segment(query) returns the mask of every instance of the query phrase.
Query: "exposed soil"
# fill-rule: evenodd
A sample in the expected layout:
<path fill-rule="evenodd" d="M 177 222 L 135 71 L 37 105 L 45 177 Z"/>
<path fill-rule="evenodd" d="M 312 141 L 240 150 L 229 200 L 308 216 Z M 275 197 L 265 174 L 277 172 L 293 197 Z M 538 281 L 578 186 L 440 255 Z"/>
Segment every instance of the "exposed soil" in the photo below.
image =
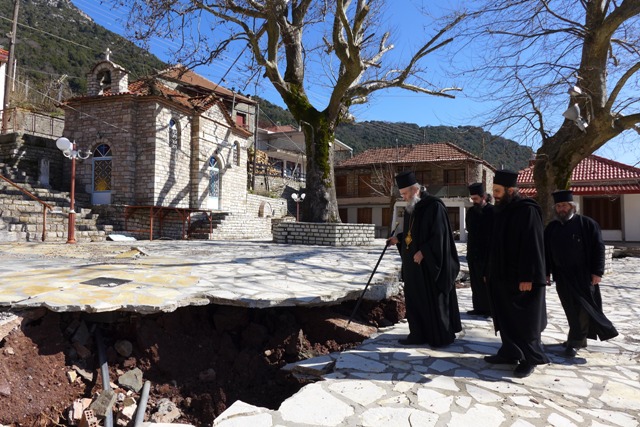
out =
<path fill-rule="evenodd" d="M 19 319 L 0 327 L 0 424 L 16 426 L 36 426 L 73 425 L 71 408 L 75 399 L 86 398 L 85 405 L 103 391 L 100 371 L 98 329 L 105 347 L 110 381 L 120 395 L 114 406 L 114 425 L 127 425 L 127 418 L 120 419 L 124 396 L 130 394 L 139 404 L 141 392 L 128 391 L 119 382 L 119 376 L 138 367 L 142 372 L 143 380 L 152 383 L 144 420 L 154 420 L 161 399 L 168 398 L 179 410 L 179 416 L 169 422 L 189 423 L 198 426 L 210 425 L 216 416 L 238 399 L 254 405 L 277 409 L 282 401 L 294 394 L 309 380 L 300 380 L 280 369 L 285 364 L 357 346 L 376 328 L 398 322 L 405 314 L 403 297 L 399 296 L 377 303 L 364 301 L 359 310 L 360 316 L 348 331 L 343 328 L 356 302 L 321 308 L 287 308 L 253 309 L 214 305 L 182 308 L 174 312 L 143 316 L 130 313 L 55 313 L 42 309 L 18 313 Z M 131 342 L 132 352 L 127 356 L 127 348 L 119 344 Z"/>

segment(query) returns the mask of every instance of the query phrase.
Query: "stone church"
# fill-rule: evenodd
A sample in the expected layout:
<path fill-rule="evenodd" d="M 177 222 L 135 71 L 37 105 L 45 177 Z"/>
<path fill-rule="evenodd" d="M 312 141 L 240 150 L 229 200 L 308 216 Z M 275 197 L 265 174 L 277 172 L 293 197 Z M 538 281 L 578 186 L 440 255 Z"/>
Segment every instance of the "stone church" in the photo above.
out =
<path fill-rule="evenodd" d="M 141 238 L 161 237 L 186 238 L 193 227 L 192 220 L 199 219 L 212 231 L 215 212 L 236 216 L 240 223 L 246 223 L 249 217 L 270 216 L 278 211 L 277 203 L 263 200 L 247 193 L 247 149 L 253 145 L 257 103 L 250 98 L 222 87 L 181 66 L 166 69 L 154 75 L 130 82 L 126 70 L 110 60 L 108 51 L 104 60 L 97 62 L 87 75 L 87 95 L 66 100 L 62 106 L 65 112 L 64 136 L 77 144 L 77 149 L 91 152 L 91 157 L 76 164 L 76 189 L 90 195 L 92 208 L 105 217 L 117 218 L 121 229 Z"/>

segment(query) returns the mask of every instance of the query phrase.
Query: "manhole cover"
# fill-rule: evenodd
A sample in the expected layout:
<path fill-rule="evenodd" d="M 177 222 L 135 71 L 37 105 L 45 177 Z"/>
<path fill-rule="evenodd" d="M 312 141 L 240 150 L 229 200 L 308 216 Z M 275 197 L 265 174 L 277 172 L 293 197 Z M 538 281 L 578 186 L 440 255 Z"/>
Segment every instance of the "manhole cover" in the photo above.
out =
<path fill-rule="evenodd" d="M 107 287 L 116 287 L 126 283 L 133 281 L 131 280 L 114 278 L 106 277 L 99 277 L 80 283 L 92 286 Z"/>

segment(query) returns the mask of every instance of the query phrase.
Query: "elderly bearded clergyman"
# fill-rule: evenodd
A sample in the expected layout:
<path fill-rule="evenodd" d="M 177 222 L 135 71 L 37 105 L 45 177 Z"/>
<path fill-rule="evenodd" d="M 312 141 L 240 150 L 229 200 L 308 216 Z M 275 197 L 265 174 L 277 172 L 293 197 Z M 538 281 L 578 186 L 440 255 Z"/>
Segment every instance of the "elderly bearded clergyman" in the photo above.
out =
<path fill-rule="evenodd" d="M 406 338 L 398 341 L 404 345 L 413 345 L 428 344 L 433 347 L 441 347 L 451 344 L 455 338 L 455 333 L 462 330 L 455 286 L 455 280 L 459 271 L 459 261 L 445 205 L 439 198 L 429 195 L 417 181 L 413 172 L 407 171 L 396 175 L 396 182 L 403 200 L 407 202 L 404 217 L 404 225 L 402 233 L 388 239 L 387 244 L 397 246 L 401 256 L 406 310 L 410 333 Z"/>
<path fill-rule="evenodd" d="M 565 355 L 569 357 L 576 356 L 578 349 L 587 347 L 587 338 L 607 340 L 617 336 L 618 332 L 603 312 L 601 295 L 599 285 L 605 269 L 605 249 L 599 225 L 591 218 L 577 214 L 572 192 L 567 190 L 553 192 L 556 219 L 548 224 L 545 230 L 545 246 L 547 277 L 549 283 L 551 273 L 555 279 L 557 292 L 566 315 L 569 326 L 569 331 L 565 345 Z"/>

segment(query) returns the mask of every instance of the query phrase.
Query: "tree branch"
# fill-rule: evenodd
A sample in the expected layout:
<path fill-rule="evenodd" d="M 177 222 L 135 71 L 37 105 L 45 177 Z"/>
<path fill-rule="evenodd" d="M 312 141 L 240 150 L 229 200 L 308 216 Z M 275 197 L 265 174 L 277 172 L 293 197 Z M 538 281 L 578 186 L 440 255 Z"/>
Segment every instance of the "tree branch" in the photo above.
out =
<path fill-rule="evenodd" d="M 640 62 L 638 62 L 628 69 L 616 83 L 605 105 L 606 111 L 611 112 L 614 104 L 620 92 L 624 87 L 628 81 L 640 68 Z"/>
<path fill-rule="evenodd" d="M 624 116 L 620 116 L 616 117 L 615 122 L 616 126 L 625 129 L 633 129 L 637 127 L 640 123 L 640 113 L 637 113 Z"/>

